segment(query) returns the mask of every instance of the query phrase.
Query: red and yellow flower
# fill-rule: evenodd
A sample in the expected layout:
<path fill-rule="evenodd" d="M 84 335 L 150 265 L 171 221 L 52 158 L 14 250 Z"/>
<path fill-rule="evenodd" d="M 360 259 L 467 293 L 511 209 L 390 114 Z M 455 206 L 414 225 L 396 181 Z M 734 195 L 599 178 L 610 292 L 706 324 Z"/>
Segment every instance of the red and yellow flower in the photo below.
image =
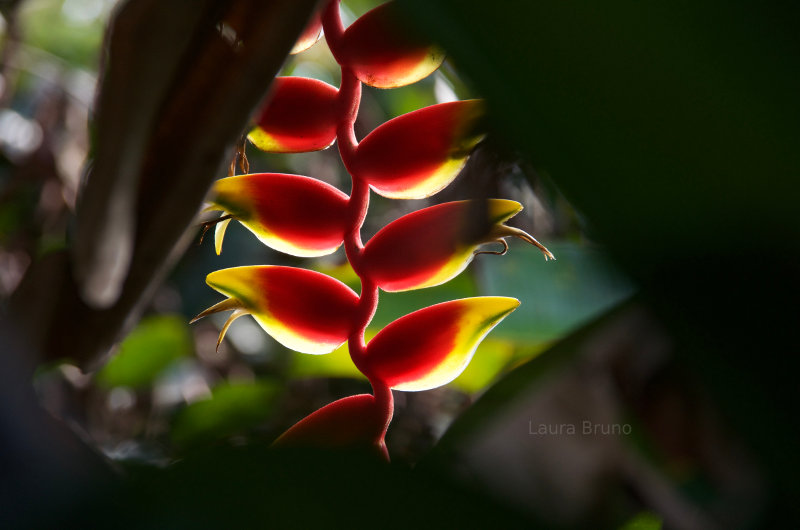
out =
<path fill-rule="evenodd" d="M 248 138 L 255 146 L 264 151 L 278 153 L 290 153 L 314 151 L 327 148 L 335 141 L 336 135 L 337 111 L 336 103 L 338 94 L 337 88 L 316 79 L 297 77 L 277 77 L 274 81 L 266 102 L 255 119 L 256 127 L 249 132 Z"/>
<path fill-rule="evenodd" d="M 471 151 L 483 136 L 481 124 L 483 105 L 480 100 L 466 100 L 433 105 L 395 118 L 381 125 L 370 133 L 359 143 L 352 169 L 363 177 L 377 193 L 389 198 L 402 199 L 419 199 L 435 194 L 453 181 L 463 167 Z"/>
<path fill-rule="evenodd" d="M 395 390 L 420 391 L 434 388 L 447 384 L 463 372 L 481 341 L 496 325 L 519 305 L 518 299 L 503 297 L 476 297 L 446 302 L 418 310 L 391 323 L 378 333 L 367 345 L 367 354 L 364 366 L 369 373 Z"/>
<path fill-rule="evenodd" d="M 305 269 L 280 266 L 245 266 L 216 271 L 209 274 L 206 281 L 210 287 L 229 297 L 199 314 L 193 321 L 214 313 L 233 310 L 232 314 L 221 331 L 218 343 L 222 340 L 230 324 L 238 317 L 250 314 L 265 331 L 284 346 L 302 353 L 317 354 L 330 353 L 346 341 L 352 329 L 359 298 L 357 294 L 341 282 L 323 274 Z"/>
<path fill-rule="evenodd" d="M 235 218 L 271 248 L 297 256 L 321 256 L 335 251 L 343 243 L 362 284 L 361 296 L 331 276 L 304 269 L 270 265 L 238 267 L 212 272 L 205 281 L 226 298 L 198 315 L 195 320 L 218 312 L 233 311 L 221 329 L 218 346 L 234 319 L 249 314 L 278 342 L 301 353 L 326 354 L 347 342 L 352 361 L 371 383 L 374 393 L 347 397 L 325 406 L 292 426 L 274 444 L 278 446 L 368 447 L 387 457 L 384 437 L 393 412 L 392 390 L 419 391 L 446 385 L 463 372 L 483 338 L 520 304 L 515 298 L 488 296 L 454 300 L 426 307 L 393 321 L 365 344 L 365 331 L 377 307 L 379 291 L 403 291 L 443 284 L 466 268 L 482 244 L 499 241 L 507 248 L 504 238 L 512 235 L 535 245 L 550 259 L 554 256 L 528 233 L 504 223 L 522 209 L 518 202 L 500 199 L 449 202 L 413 212 L 389 224 L 362 246 L 360 231 L 368 206 L 370 189 L 388 198 L 414 199 L 432 196 L 452 182 L 483 135 L 483 105 L 478 99 L 432 105 L 387 121 L 357 143 L 354 128 L 362 83 L 381 88 L 403 86 L 428 76 L 441 64 L 444 54 L 429 41 L 399 28 L 395 2 L 386 3 L 368 12 L 345 30 L 340 17 L 338 0 L 330 0 L 319 16 L 312 18 L 292 52 L 308 48 L 319 36 L 321 19 L 329 45 L 342 70 L 341 90 L 318 80 L 296 77 L 277 77 L 248 137 L 260 149 L 272 152 L 300 152 L 324 149 L 338 139 L 344 162 L 353 179 L 352 197 L 323 182 L 307 176 L 272 173 L 248 174 L 218 180 L 213 189 L 209 209 L 224 212 L 216 227 L 216 249 L 219 254 L 226 227 Z"/>
<path fill-rule="evenodd" d="M 467 267 L 479 246 L 485 243 L 498 241 L 507 236 L 519 237 L 539 247 L 547 258 L 553 258 L 552 254 L 530 235 L 519 229 L 502 224 L 521 210 L 522 206 L 515 201 L 500 199 L 488 199 L 485 204 L 485 221 L 474 214 L 482 210 L 478 201 L 461 201 L 445 203 L 419 210 L 398 219 L 385 227 L 369 240 L 365 246 L 363 258 L 364 270 L 383 290 L 391 292 L 411 290 L 438 285 L 450 280 Z"/>
<path fill-rule="evenodd" d="M 418 34 L 412 33 L 398 24 L 398 20 L 402 20 L 394 2 L 387 2 L 373 9 L 357 19 L 345 32 L 341 43 L 339 58 L 344 66 L 351 68 L 361 83 L 378 88 L 394 88 L 404 86 L 423 79 L 438 69 L 444 59 L 444 52 L 428 39 Z"/>
<path fill-rule="evenodd" d="M 298 175 L 264 173 L 241 175 L 218 180 L 213 186 L 209 210 L 219 210 L 239 221 L 269 247 L 294 256 L 307 257 L 321 256 L 332 253 L 342 244 L 347 223 L 346 210 L 349 197 L 335 187 L 313 178 Z M 222 242 L 228 219 L 217 224 L 215 241 L 217 253 L 221 252 Z"/>

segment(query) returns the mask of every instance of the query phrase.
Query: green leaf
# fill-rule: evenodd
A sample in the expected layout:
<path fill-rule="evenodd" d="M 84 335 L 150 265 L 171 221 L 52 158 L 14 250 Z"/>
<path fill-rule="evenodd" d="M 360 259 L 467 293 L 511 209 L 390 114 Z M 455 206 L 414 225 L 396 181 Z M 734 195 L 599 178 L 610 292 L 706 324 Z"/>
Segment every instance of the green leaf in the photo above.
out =
<path fill-rule="evenodd" d="M 479 294 L 470 270 L 468 270 L 442 285 L 420 290 L 392 293 L 380 292 L 380 302 L 375 315 L 370 325 L 370 329 L 376 332 L 391 322 L 409 313 L 434 304 L 456 299 L 473 297 Z M 344 283 L 356 291 L 359 292 L 359 281 L 349 263 L 336 266 L 330 266 L 318 265 L 314 270 L 330 276 Z M 498 292 L 493 294 L 501 295 L 505 293 Z"/>
<path fill-rule="evenodd" d="M 327 377 L 334 378 L 347 378 L 366 379 L 362 373 L 356 368 L 350 358 L 347 342 L 329 354 L 316 356 L 308 355 L 292 355 L 288 376 L 293 379 L 300 378 L 323 378 Z M 377 332 L 377 330 L 367 330 L 365 337 L 368 342 Z"/>
<path fill-rule="evenodd" d="M 97 378 L 98 383 L 108 388 L 119 386 L 138 388 L 148 385 L 165 368 L 176 359 L 189 355 L 193 349 L 193 341 L 187 324 L 183 317 L 175 315 L 160 315 L 146 318 L 123 340 L 116 355 L 99 371 Z"/>
<path fill-rule="evenodd" d="M 540 252 L 536 248 L 511 241 L 511 249 L 504 257 L 482 255 L 477 257 L 479 280 L 485 294 L 515 296 L 523 303 L 494 333 L 495 338 L 504 338 L 521 344 L 542 346 L 562 337 L 632 295 L 634 290 L 632 283 L 613 267 L 601 250 L 585 245 L 568 242 L 548 243 L 548 247 L 558 259 L 554 262 L 543 260 Z"/>
<path fill-rule="evenodd" d="M 771 492 L 770 519 L 779 526 L 793 526 L 797 518 L 775 515 L 798 512 L 800 465 L 784 456 L 793 453 L 800 431 L 796 409 L 798 356 L 785 353 L 797 351 L 795 306 L 800 286 L 796 272 L 800 247 L 800 225 L 797 221 L 799 151 L 797 147 L 798 89 L 796 5 L 784 2 L 603 2 L 518 2 L 491 10 L 480 0 L 406 0 L 399 3 L 445 50 L 486 101 L 496 137 L 532 162 L 539 174 L 550 176 L 623 270 L 640 284 L 643 298 L 672 334 L 680 364 L 699 376 L 734 428 L 742 433 L 764 464 Z"/>
<path fill-rule="evenodd" d="M 394 293 L 380 292 L 380 302 L 374 318 L 370 326 L 379 329 L 407 314 L 431 305 L 451 300 L 473 297 L 478 294 L 474 279 L 468 270 L 446 283 L 441 285 L 419 290 Z M 498 295 L 505 294 L 499 293 L 493 293 Z"/>
<path fill-rule="evenodd" d="M 225 383 L 213 388 L 211 398 L 193 403 L 181 410 L 175 417 L 171 433 L 174 443 L 184 446 L 196 445 L 222 438 L 254 427 L 269 416 L 273 399 L 278 394 L 279 386 L 271 382 L 260 381 L 252 383 Z"/>
<path fill-rule="evenodd" d="M 634 517 L 622 526 L 619 530 L 661 530 L 662 526 L 662 519 L 652 512 L 641 512 Z"/>

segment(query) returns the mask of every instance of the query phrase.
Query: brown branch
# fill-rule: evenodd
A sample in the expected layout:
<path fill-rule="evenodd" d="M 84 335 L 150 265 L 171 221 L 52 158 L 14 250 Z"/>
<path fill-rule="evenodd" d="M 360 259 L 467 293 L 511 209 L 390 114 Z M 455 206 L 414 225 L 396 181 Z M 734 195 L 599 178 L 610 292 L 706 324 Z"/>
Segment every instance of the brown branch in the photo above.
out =
<path fill-rule="evenodd" d="M 94 166 L 81 195 L 72 257 L 78 282 L 73 282 L 71 265 L 63 260 L 49 267 L 32 267 L 25 284 L 29 286 L 42 283 L 45 275 L 57 285 L 38 296 L 19 296 L 12 302 L 22 327 L 38 344 L 46 357 L 70 357 L 83 364 L 106 351 L 127 324 L 132 324 L 155 287 L 188 243 L 187 231 L 214 179 L 218 176 L 253 112 L 316 4 L 315 0 L 216 0 L 168 2 L 169 6 L 155 0 L 129 0 L 117 11 L 111 31 L 108 60 L 97 111 L 97 146 Z M 224 24 L 236 32 L 236 43 L 222 38 L 218 28 Z"/>

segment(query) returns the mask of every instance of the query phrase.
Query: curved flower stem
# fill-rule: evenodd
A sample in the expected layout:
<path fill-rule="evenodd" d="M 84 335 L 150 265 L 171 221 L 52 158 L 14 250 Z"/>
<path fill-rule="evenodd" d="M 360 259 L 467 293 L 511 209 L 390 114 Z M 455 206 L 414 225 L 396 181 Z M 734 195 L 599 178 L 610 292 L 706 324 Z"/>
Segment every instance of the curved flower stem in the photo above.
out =
<path fill-rule="evenodd" d="M 345 249 L 348 260 L 361 281 L 361 291 L 353 329 L 348 341 L 349 354 L 356 367 L 368 378 L 372 386 L 374 398 L 383 418 L 382 429 L 375 441 L 383 456 L 389 460 L 384 441 L 385 434 L 393 415 L 393 397 L 390 388 L 382 381 L 374 376 L 364 365 L 366 353 L 365 332 L 376 311 L 379 297 L 378 286 L 362 268 L 363 245 L 360 232 L 368 209 L 370 192 L 369 185 L 354 170 L 353 160 L 358 144 L 355 134 L 354 127 L 360 103 L 361 91 L 361 84 L 349 67 L 341 65 L 341 81 L 337 103 L 338 107 L 337 142 L 342 160 L 352 179 L 352 187 L 348 204 L 348 229 L 345 236 Z M 326 7 L 322 18 L 326 41 L 335 59 L 341 64 L 339 49 L 344 30 L 339 11 L 339 0 L 331 0 Z"/>
<path fill-rule="evenodd" d="M 340 0 L 330 0 L 324 10 L 322 16 L 322 20 L 325 39 L 331 52 L 338 64 L 342 64 L 340 49 L 340 44 L 342 36 L 344 32 L 344 27 L 339 10 Z"/>

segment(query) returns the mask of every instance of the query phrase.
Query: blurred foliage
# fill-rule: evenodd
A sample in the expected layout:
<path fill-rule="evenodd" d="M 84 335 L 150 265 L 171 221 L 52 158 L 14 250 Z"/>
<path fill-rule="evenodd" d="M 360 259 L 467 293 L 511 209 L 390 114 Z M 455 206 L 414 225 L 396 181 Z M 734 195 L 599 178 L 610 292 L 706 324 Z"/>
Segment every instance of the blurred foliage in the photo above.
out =
<path fill-rule="evenodd" d="M 107 388 L 118 386 L 138 388 L 151 384 L 160 373 L 175 360 L 192 354 L 194 346 L 192 337 L 185 319 L 176 315 L 158 315 L 143 319 L 138 325 L 120 344 L 119 350 L 97 374 L 97 382 Z"/>
<path fill-rule="evenodd" d="M 621 527 L 620 530 L 661 530 L 662 526 L 662 521 L 656 514 L 649 512 L 642 512 L 633 518 Z"/>
<path fill-rule="evenodd" d="M 236 433 L 242 432 L 259 424 L 271 413 L 272 402 L 279 391 L 279 385 L 263 381 L 252 383 L 225 383 L 213 388 L 210 398 L 194 402 L 177 412 L 171 431 L 171 436 L 175 443 L 182 446 L 194 446 L 224 438 Z"/>
<path fill-rule="evenodd" d="M 72 67 L 79 67 L 93 70 L 97 69 L 103 35 L 108 14 L 116 0 L 31 0 L 24 3 L 24 9 L 21 15 L 23 21 L 21 30 L 25 36 L 26 45 L 57 57 Z"/>
<path fill-rule="evenodd" d="M 509 339 L 521 344 L 536 344 L 548 343 L 568 334 L 588 321 L 607 311 L 633 294 L 634 289 L 630 281 L 615 268 L 600 249 L 584 243 L 560 242 L 547 244 L 558 260 L 554 263 L 545 261 L 537 249 L 513 241 L 508 255 L 495 259 L 491 256 L 480 256 L 479 281 L 486 293 L 511 293 L 525 302 L 513 312 L 495 332 L 495 336 Z"/>
<path fill-rule="evenodd" d="M 640 285 L 643 298 L 671 332 L 682 367 L 700 378 L 733 426 L 743 434 L 769 478 L 772 508 L 765 510 L 766 525 L 785 526 L 796 522 L 799 462 L 794 450 L 800 429 L 793 403 L 797 401 L 797 356 L 784 354 L 796 348 L 796 316 L 789 310 L 800 292 L 796 271 L 800 247 L 797 214 L 799 152 L 797 145 L 799 71 L 797 67 L 797 6 L 779 2 L 682 2 L 666 4 L 620 1 L 601 4 L 508 2 L 505 9 L 487 9 L 484 1 L 402 1 L 420 25 L 439 37 L 461 70 L 487 99 L 498 132 L 541 171 L 548 174 L 591 225 L 592 234 L 606 245 L 617 264 Z"/>

